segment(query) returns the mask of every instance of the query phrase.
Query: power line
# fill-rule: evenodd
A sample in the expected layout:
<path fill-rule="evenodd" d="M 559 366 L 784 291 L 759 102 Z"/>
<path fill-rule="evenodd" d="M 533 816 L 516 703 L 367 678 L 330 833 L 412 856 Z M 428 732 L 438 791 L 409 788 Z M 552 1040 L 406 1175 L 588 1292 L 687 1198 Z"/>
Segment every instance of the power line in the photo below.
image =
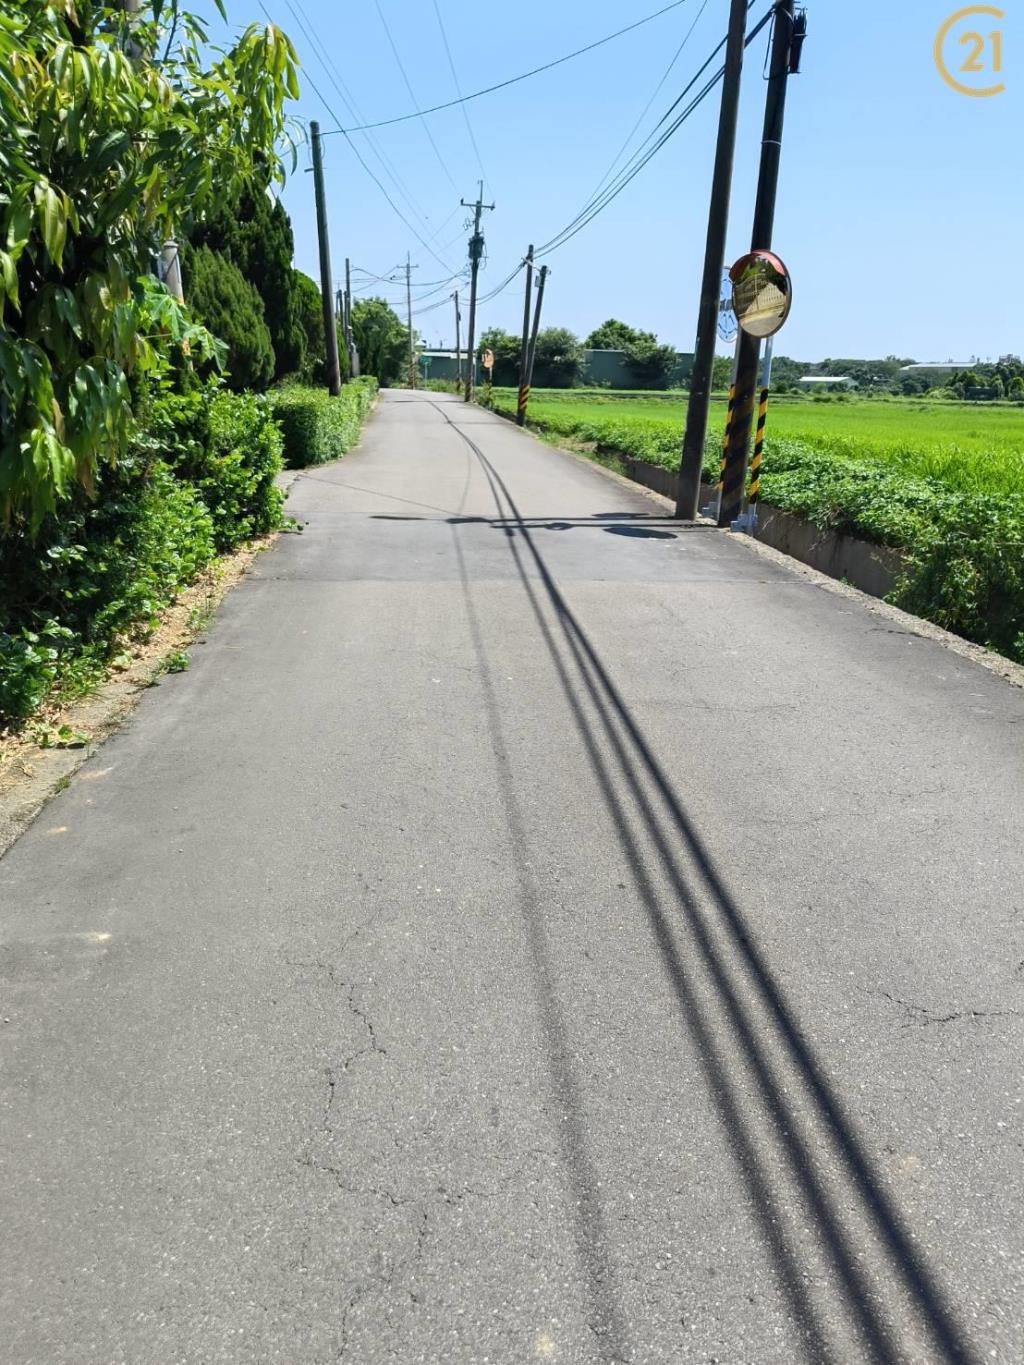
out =
<path fill-rule="evenodd" d="M 719 69 L 646 152 L 642 150 L 712 63 L 725 44 L 723 39 L 658 122 L 638 150 L 603 194 L 595 194 L 573 220 L 535 253 L 535 258 L 542 253 L 550 254 L 564 245 L 616 198 L 687 120 L 718 83 L 724 73 L 724 67 Z M 480 304 L 495 298 L 507 289 L 521 272 L 526 263 L 523 259 L 495 288 L 479 299 Z M 767 12 L 745 38 L 745 47 L 749 46 L 771 20 L 774 9 Z"/>
<path fill-rule="evenodd" d="M 632 139 L 638 130 L 687 45 L 710 0 L 703 0 L 701 6 L 642 111 L 627 135 L 594 192 L 595 196 L 610 178 Z"/>
<path fill-rule="evenodd" d="M 673 0 L 670 4 L 623 28 L 576 50 L 526 72 L 459 98 L 407 114 L 356 126 L 347 130 L 339 128 L 338 132 L 348 132 L 364 131 L 392 125 L 452 108 L 513 85 L 554 68 L 600 47 L 648 23 L 687 2 L 687 0 Z"/>
<path fill-rule="evenodd" d="M 627 175 L 632 167 L 640 163 L 645 154 L 645 150 L 651 143 L 658 131 L 667 121 L 671 115 L 712 64 L 715 58 L 725 45 L 724 38 L 712 52 L 651 130 L 617 175 L 616 179 L 621 180 Z M 538 253 L 550 249 L 556 239 L 580 222 L 595 204 L 614 187 L 615 181 L 603 192 L 600 188 L 592 194 L 583 207 L 561 232 L 538 249 Z"/>
<path fill-rule="evenodd" d="M 451 271 L 452 267 L 429 245 L 432 239 L 425 239 L 400 209 L 378 176 L 368 164 L 354 141 L 343 127 L 334 108 L 307 71 L 304 76 L 337 127 L 332 131 L 341 132 L 363 169 L 375 183 L 393 211 L 428 253 L 446 270 Z M 306 24 L 301 13 L 301 0 L 284 0 L 289 8 L 311 45 L 317 58 L 343 102 L 354 113 L 358 114 L 357 107 L 345 90 L 344 83 L 322 51 L 319 41 Z M 419 217 L 425 218 L 402 186 L 393 168 L 390 173 L 397 188 L 409 204 L 411 211 Z M 386 170 L 390 164 L 368 136 L 368 143 Z M 265 4 L 260 0 L 260 7 L 269 19 L 274 22 Z"/>
<path fill-rule="evenodd" d="M 488 302 L 502 293 L 514 281 L 524 268 L 526 263 L 524 259 L 504 278 L 502 282 L 477 301 L 480 303 Z"/>
<path fill-rule="evenodd" d="M 426 120 L 419 111 L 418 102 L 410 82 L 379 0 L 375 0 L 375 7 L 403 81 L 419 117 L 420 121 L 438 162 L 454 191 L 457 186 L 431 132 Z"/>
<path fill-rule="evenodd" d="M 337 69 L 330 60 L 322 43 L 314 31 L 300 0 L 284 0 L 302 31 L 325 74 L 351 115 L 357 119 L 361 118 L 361 113 L 351 93 Z M 377 159 L 384 173 L 389 176 L 397 192 L 405 201 L 414 216 L 427 220 L 426 216 L 415 202 L 391 161 L 371 134 L 365 133 L 365 139 L 368 147 Z M 306 79 L 328 109 L 329 107 L 312 78 L 307 71 Z M 261 7 L 266 15 L 271 18 L 265 4 L 260 0 Z"/>
<path fill-rule="evenodd" d="M 684 123 L 717 84 L 725 70 L 721 67 L 698 94 L 641 159 L 627 171 L 622 173 L 603 194 L 586 206 L 572 221 L 547 243 L 536 251 L 537 257 L 549 254 L 561 247 L 586 226 L 616 198 Z"/>
<path fill-rule="evenodd" d="M 433 0 L 433 7 L 442 39 L 452 77 L 454 87 L 459 100 L 459 106 L 481 175 L 486 184 L 490 187 L 490 183 L 485 170 L 473 128 L 466 109 L 440 8 L 437 0 Z"/>
<path fill-rule="evenodd" d="M 536 255 L 549 254 L 563 245 L 574 236 L 615 199 L 689 118 L 718 83 L 724 72 L 724 66 L 720 68 L 653 144 L 643 150 L 711 64 L 725 43 L 724 38 L 659 121 L 645 140 L 612 182 L 602 193 L 593 196 L 575 218 L 550 240 L 537 250 Z M 769 10 L 745 38 L 745 47 L 750 45 L 771 20 L 774 10 Z"/>
<path fill-rule="evenodd" d="M 464 281 L 469 269 L 468 265 L 442 281 L 422 282 L 413 299 L 418 303 L 449 289 L 456 282 Z M 373 289 L 375 284 L 392 285 L 401 284 L 403 276 L 389 272 L 388 276 L 372 276 L 362 285 L 357 288 L 357 292 L 364 293 Z M 384 299 L 395 306 L 405 301 L 404 299 Z M 353 268 L 361 273 L 369 274 L 357 267 Z"/>

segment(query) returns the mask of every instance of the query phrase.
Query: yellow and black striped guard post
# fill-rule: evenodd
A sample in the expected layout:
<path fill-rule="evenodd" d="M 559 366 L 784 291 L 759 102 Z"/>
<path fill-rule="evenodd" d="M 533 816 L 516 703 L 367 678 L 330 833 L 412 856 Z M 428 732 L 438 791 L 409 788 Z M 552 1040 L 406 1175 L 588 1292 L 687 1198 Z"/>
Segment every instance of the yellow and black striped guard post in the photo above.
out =
<path fill-rule="evenodd" d="M 753 388 L 741 390 L 738 385 L 734 398 L 730 423 L 730 432 L 723 472 L 718 523 L 720 527 L 729 527 L 740 515 L 746 475 L 746 438 L 739 448 L 737 442 L 741 436 L 748 438 L 752 427 L 756 396 Z"/>
<path fill-rule="evenodd" d="M 516 422 L 520 426 L 524 425 L 525 421 L 530 391 L 530 385 L 521 385 L 518 391 Z"/>
<path fill-rule="evenodd" d="M 730 434 L 735 398 L 735 385 L 731 385 L 729 390 L 727 408 L 727 418 L 725 426 L 720 464 L 719 478 L 715 488 L 720 491 L 723 485 Z"/>
<path fill-rule="evenodd" d="M 770 390 L 766 387 L 761 390 L 760 396 L 753 455 L 750 468 L 750 477 L 748 493 L 748 504 L 752 506 L 758 502 L 760 479 L 768 404 Z"/>

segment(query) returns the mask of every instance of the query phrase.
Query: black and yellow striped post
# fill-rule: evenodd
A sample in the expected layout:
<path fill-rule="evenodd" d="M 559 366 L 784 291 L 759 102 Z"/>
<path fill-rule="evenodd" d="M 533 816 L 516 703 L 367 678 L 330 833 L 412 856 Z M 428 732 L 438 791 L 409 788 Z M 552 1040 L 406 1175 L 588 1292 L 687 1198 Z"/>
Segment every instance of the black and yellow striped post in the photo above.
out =
<path fill-rule="evenodd" d="M 744 384 L 742 370 L 737 382 L 732 408 L 729 435 L 726 446 L 725 465 L 723 470 L 718 525 L 723 528 L 729 528 L 741 513 L 744 487 L 746 482 L 746 457 L 753 420 L 753 413 L 755 402 L 755 387 Z"/>
<path fill-rule="evenodd" d="M 753 454 L 750 467 L 748 494 L 748 506 L 755 509 L 758 500 L 767 413 L 770 391 L 768 387 L 763 387 L 760 395 Z"/>
<path fill-rule="evenodd" d="M 519 387 L 518 394 L 516 423 L 520 426 L 524 425 L 526 416 L 530 391 L 530 385 L 523 383 Z"/>
<path fill-rule="evenodd" d="M 729 444 L 731 426 L 735 397 L 735 383 L 729 389 L 726 420 L 720 463 L 719 476 L 716 486 L 717 490 L 721 491 L 725 474 L 727 453 Z"/>

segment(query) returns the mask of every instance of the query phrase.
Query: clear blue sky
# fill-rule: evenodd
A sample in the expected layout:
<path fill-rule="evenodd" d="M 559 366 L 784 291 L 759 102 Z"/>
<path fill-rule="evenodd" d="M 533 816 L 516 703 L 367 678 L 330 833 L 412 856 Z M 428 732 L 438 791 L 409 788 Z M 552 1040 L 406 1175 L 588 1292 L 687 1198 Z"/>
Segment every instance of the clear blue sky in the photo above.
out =
<path fill-rule="evenodd" d="M 1005 94 L 969 99 L 943 84 L 933 63 L 933 38 L 958 0 L 908 0 L 873 6 L 808 0 L 809 31 L 802 72 L 790 88 L 775 245 L 795 276 L 795 304 L 778 350 L 802 359 L 894 353 L 925 360 L 1024 352 L 1024 285 L 1015 264 L 1024 213 L 1021 161 L 1024 55 L 1022 6 L 1005 0 L 1006 20 L 980 19 L 979 29 L 1002 28 Z M 649 24 L 567 65 L 467 105 L 496 212 L 484 215 L 488 257 L 481 292 L 501 281 L 532 241 L 545 242 L 575 216 L 605 172 L 695 18 L 693 33 L 633 143 L 644 135 L 724 34 L 729 0 L 690 0 Z M 608 209 L 552 257 L 545 321 L 583 334 L 612 315 L 687 350 L 693 345 L 718 101 L 718 89 Z M 411 251 L 416 281 L 439 281 L 465 263 L 464 213 L 457 200 L 473 198 L 480 170 L 462 115 L 456 108 L 426 120 L 452 181 L 448 179 L 419 119 L 372 134 L 409 198 L 402 197 L 361 134 L 355 140 L 406 215 L 451 269 L 445 270 L 400 221 L 340 135 L 325 139 L 330 230 L 336 277 L 345 258 L 383 275 Z M 522 0 L 514 7 L 438 0 L 463 94 L 576 48 L 658 8 L 658 0 Z M 373 0 L 264 0 L 267 10 L 294 41 L 305 69 L 346 127 L 354 121 L 292 10 L 299 9 L 359 112 L 369 121 L 407 112 L 413 106 Z M 432 0 L 379 0 L 420 108 L 454 97 L 453 81 Z M 748 50 L 727 256 L 734 259 L 748 246 L 764 93 L 767 32 Z M 295 231 L 297 265 L 318 279 L 311 176 L 299 169 L 283 192 Z M 521 327 L 520 281 L 481 309 L 481 326 Z M 428 345 L 454 340 L 451 309 L 443 307 L 417 319 Z M 334 121 L 306 79 L 295 113 L 331 129 Z M 266 19 L 258 0 L 227 0 L 232 26 Z M 959 67 L 967 52 L 956 44 L 963 22 L 946 45 L 950 66 Z"/>

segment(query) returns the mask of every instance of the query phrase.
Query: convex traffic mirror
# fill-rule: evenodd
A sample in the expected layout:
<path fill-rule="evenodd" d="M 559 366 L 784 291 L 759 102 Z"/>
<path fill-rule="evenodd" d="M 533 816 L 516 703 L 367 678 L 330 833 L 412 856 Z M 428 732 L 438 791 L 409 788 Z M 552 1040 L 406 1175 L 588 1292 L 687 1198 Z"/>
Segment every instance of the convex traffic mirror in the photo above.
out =
<path fill-rule="evenodd" d="M 750 335 L 759 338 L 771 337 L 783 326 L 789 313 L 792 300 L 792 283 L 788 270 L 779 257 L 769 251 L 759 250 L 750 253 L 736 262 L 729 273 L 733 289 L 732 299 L 734 312 L 741 328 Z"/>

